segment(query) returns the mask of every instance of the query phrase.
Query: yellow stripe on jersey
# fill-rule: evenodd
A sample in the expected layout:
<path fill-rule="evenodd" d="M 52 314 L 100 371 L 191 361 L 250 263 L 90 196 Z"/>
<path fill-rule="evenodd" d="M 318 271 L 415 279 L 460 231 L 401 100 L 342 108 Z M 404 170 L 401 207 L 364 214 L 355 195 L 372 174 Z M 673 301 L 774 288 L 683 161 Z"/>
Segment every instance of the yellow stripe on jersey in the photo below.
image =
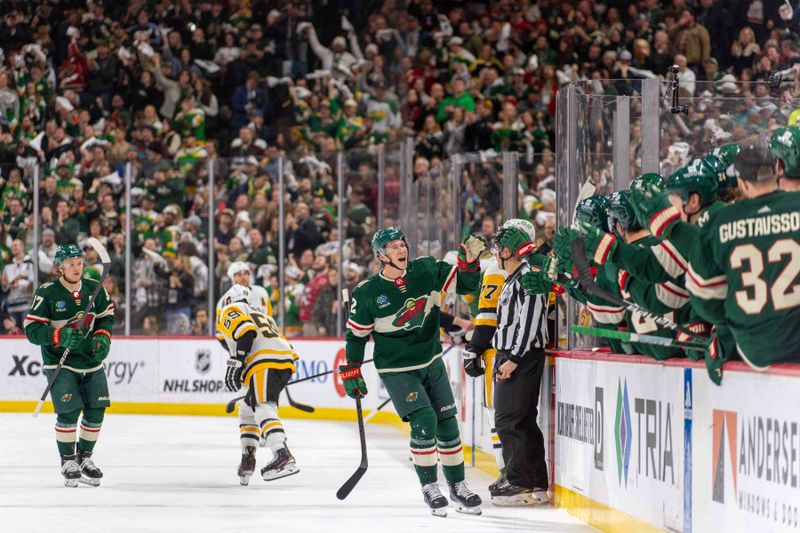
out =
<path fill-rule="evenodd" d="M 252 353 L 246 357 L 245 361 L 245 365 L 250 365 L 254 360 L 260 356 L 269 354 L 279 356 L 275 359 L 285 359 L 288 361 L 293 361 L 299 359 L 297 353 L 292 350 L 281 350 L 263 349 Z M 286 358 L 287 355 L 291 356 L 291 360 Z"/>
<path fill-rule="evenodd" d="M 249 368 L 244 376 L 243 383 L 248 384 L 253 375 L 265 369 L 284 370 L 291 370 L 293 374 L 295 371 L 295 366 L 293 361 L 288 361 L 279 363 L 273 362 L 260 362 L 256 363 Z"/>

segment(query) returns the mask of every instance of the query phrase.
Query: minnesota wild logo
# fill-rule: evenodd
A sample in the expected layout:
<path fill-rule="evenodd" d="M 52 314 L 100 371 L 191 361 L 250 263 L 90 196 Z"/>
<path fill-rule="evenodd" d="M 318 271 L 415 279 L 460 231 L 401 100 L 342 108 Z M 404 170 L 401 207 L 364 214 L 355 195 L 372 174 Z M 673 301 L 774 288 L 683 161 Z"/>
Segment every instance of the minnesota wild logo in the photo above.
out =
<path fill-rule="evenodd" d="M 416 299 L 409 298 L 396 314 L 392 323 L 396 327 L 408 330 L 421 327 L 425 317 L 424 313 L 428 298 L 427 296 L 422 296 Z"/>

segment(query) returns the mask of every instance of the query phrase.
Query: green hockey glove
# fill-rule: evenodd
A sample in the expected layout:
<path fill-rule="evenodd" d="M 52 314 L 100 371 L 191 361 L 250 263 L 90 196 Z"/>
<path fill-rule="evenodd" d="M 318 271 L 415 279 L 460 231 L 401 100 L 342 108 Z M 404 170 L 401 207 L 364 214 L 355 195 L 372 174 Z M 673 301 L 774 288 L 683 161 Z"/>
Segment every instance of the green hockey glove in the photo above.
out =
<path fill-rule="evenodd" d="M 683 325 L 685 327 L 701 336 L 709 336 L 709 329 L 705 323 L 699 321 Z M 688 358 L 694 362 L 705 358 L 705 350 L 696 350 L 686 349 L 685 352 Z M 694 340 L 694 337 L 679 331 L 676 335 L 676 340 L 683 342 L 688 342 Z"/>
<path fill-rule="evenodd" d="M 607 259 L 612 255 L 616 244 L 616 237 L 609 233 L 603 231 L 596 227 L 589 224 L 583 223 L 580 228 L 585 232 L 584 238 L 586 251 L 589 258 L 599 265 L 604 264 Z"/>
<path fill-rule="evenodd" d="M 74 328 L 66 327 L 55 328 L 53 335 L 53 342 L 55 346 L 71 350 L 73 350 L 79 346 L 83 339 L 83 334 Z"/>
<path fill-rule="evenodd" d="M 110 350 L 111 339 L 108 331 L 100 329 L 94 332 L 93 341 L 93 360 L 100 362 L 106 358 Z"/>
<path fill-rule="evenodd" d="M 343 382 L 346 393 L 353 399 L 357 399 L 365 397 L 368 391 L 367 390 L 366 384 L 361 374 L 361 362 L 351 362 L 345 365 L 340 365 L 339 370 L 340 376 Z"/>
<path fill-rule="evenodd" d="M 554 235 L 553 240 L 553 249 L 557 257 L 562 261 L 571 261 L 571 240 L 580 234 L 570 228 L 565 226 L 560 226 Z"/>
<path fill-rule="evenodd" d="M 527 294 L 532 295 L 546 294 L 550 292 L 552 282 L 547 279 L 544 270 L 531 270 L 522 276 L 521 281 L 523 288 Z"/>
<path fill-rule="evenodd" d="M 458 267 L 460 271 L 473 272 L 479 270 L 480 266 L 478 260 L 482 252 L 486 249 L 487 243 L 482 237 L 472 234 L 467 237 L 461 245 L 457 253 L 458 259 Z"/>
<path fill-rule="evenodd" d="M 660 238 L 668 236 L 676 223 L 681 220 L 681 212 L 672 205 L 662 189 L 652 184 L 643 190 L 631 189 L 631 202 L 637 219 L 642 226 L 649 229 L 653 235 Z"/>

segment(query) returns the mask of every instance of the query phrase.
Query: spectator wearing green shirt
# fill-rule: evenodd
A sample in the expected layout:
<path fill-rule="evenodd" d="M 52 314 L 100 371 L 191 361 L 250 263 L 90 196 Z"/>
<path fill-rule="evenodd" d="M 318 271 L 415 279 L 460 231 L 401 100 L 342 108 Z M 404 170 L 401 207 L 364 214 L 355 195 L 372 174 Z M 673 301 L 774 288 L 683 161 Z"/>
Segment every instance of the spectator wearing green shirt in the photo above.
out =
<path fill-rule="evenodd" d="M 466 92 L 466 86 L 465 81 L 461 78 L 455 78 L 452 83 L 453 95 L 445 97 L 440 104 L 438 110 L 436 118 L 439 123 L 444 123 L 452 113 L 454 108 L 459 107 L 468 112 L 474 112 L 476 107 L 472 95 Z"/>

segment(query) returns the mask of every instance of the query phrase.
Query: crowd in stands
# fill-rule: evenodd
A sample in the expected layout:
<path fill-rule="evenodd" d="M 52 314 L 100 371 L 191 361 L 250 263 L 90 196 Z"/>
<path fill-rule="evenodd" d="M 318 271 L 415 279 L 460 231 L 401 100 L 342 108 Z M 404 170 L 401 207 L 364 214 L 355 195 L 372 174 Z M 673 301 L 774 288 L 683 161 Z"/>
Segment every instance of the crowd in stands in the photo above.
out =
<path fill-rule="evenodd" d="M 554 129 L 557 91 L 568 83 L 585 80 L 587 90 L 603 96 L 638 94 L 643 78 L 664 76 L 669 65 L 678 64 L 682 95 L 700 98 L 687 117 L 662 131 L 663 158 L 675 156 L 678 139 L 699 150 L 744 136 L 750 129 L 767 126 L 782 111 L 767 101 L 769 86 L 736 83 L 766 79 L 771 71 L 789 68 L 799 60 L 800 10 L 774 0 L 498 1 L 488 5 L 422 0 L 372 2 L 289 0 L 175 0 L 114 2 L 66 0 L 34 2 L 8 0 L 0 3 L 0 248 L 3 332 L 16 334 L 33 289 L 32 255 L 38 256 L 41 282 L 54 275 L 52 260 L 58 244 L 96 237 L 105 243 L 115 263 L 105 285 L 117 305 L 117 332 L 130 312 L 134 333 L 199 334 L 208 328 L 208 288 L 217 296 L 232 283 L 225 272 L 232 261 L 249 261 L 255 283 L 263 284 L 284 308 L 289 335 L 329 335 L 336 330 L 336 280 L 341 269 L 346 285 L 352 287 L 372 271 L 369 240 L 377 225 L 377 148 L 414 139 L 414 172 L 427 172 L 454 155 L 472 151 L 485 157 L 465 165 L 464 226 L 487 233 L 501 213 L 500 151 L 520 152 L 520 214 L 535 221 L 545 239 L 551 238 L 555 223 Z M 286 262 L 284 296 L 277 291 L 278 209 L 285 201 Z M 385 202 L 396 206 L 399 196 L 398 149 L 385 168 Z M 132 252 L 131 302 L 124 302 L 125 217 L 130 217 Z M 345 212 L 337 212 L 336 158 L 345 151 Z M 33 175 L 40 183 L 38 250 L 33 250 Z M 345 255 L 339 258 L 337 216 L 345 216 Z M 289 197 L 280 199 L 276 185 L 281 158 Z M 701 103 L 712 96 L 733 96 L 727 109 Z M 133 205 L 125 207 L 125 173 L 131 176 Z M 215 175 L 214 200 L 210 206 L 209 169 Z M 208 254 L 215 254 L 216 271 L 208 272 Z M 397 213 L 388 208 L 384 223 L 396 222 Z M 600 170 L 594 180 L 601 187 L 609 178 Z M 90 268 L 98 260 L 87 247 Z M 207 237 L 210 222 L 215 228 L 212 243 Z"/>

